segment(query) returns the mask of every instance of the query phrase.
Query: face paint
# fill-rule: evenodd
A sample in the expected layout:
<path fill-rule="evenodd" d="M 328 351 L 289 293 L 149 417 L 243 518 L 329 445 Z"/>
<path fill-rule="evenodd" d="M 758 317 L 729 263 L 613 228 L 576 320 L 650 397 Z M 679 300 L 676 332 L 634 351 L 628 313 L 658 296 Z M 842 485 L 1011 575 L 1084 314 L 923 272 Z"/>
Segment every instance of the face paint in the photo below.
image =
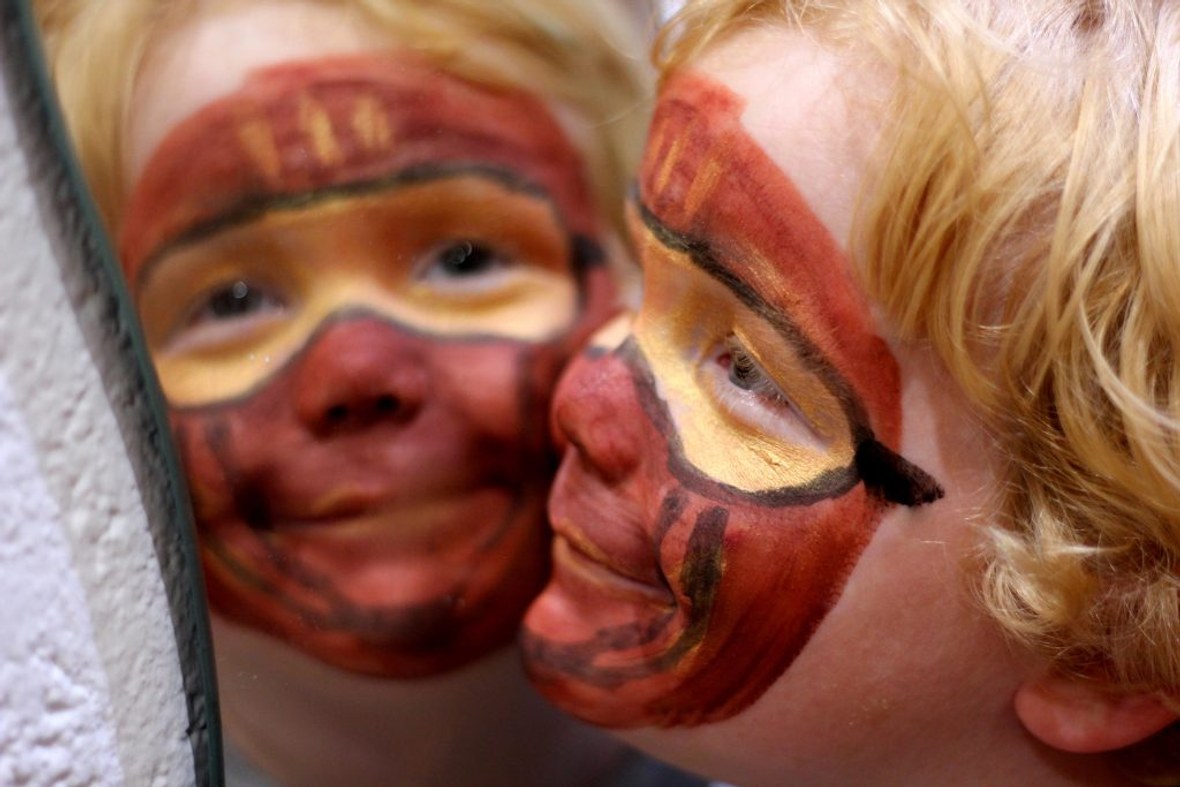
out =
<path fill-rule="evenodd" d="M 175 128 L 151 158 L 131 198 L 120 245 L 190 481 L 211 605 L 220 614 L 271 633 L 332 664 L 377 675 L 414 678 L 454 669 L 511 641 L 525 607 L 549 571 L 543 503 L 555 464 L 545 427 L 550 395 L 562 363 L 612 307 L 613 290 L 597 244 L 597 224 L 578 155 L 541 102 L 523 94 L 483 89 L 399 56 L 367 56 L 276 67 L 254 75 L 239 91 L 208 106 Z"/>
<path fill-rule="evenodd" d="M 553 202 L 571 234 L 594 238 L 598 227 L 579 155 L 541 101 L 527 93 L 483 88 L 405 56 L 369 54 L 278 66 L 255 73 L 238 91 L 205 107 L 177 126 L 160 145 L 137 182 L 124 217 L 119 242 L 120 258 L 129 280 L 137 283 L 141 268 L 151 257 L 216 231 L 221 226 L 247 221 L 278 207 L 302 204 L 313 193 L 380 189 L 385 180 L 404 181 L 454 170 L 482 170 L 528 191 L 545 194 Z"/>
<path fill-rule="evenodd" d="M 422 333 L 443 338 L 495 337 L 528 342 L 548 342 L 565 333 L 578 311 L 578 279 L 584 264 L 549 200 L 513 190 L 483 175 L 464 174 L 386 186 L 379 191 L 351 197 L 314 199 L 296 209 L 277 209 L 247 224 L 228 227 L 201 242 L 174 249 L 151 265 L 140 278 L 138 299 L 159 374 L 172 405 L 187 406 L 239 397 L 255 388 L 306 343 L 313 330 L 343 305 L 375 311 Z"/>
<path fill-rule="evenodd" d="M 751 704 L 787 669 L 832 605 L 888 504 L 922 505 L 943 495 L 936 481 L 895 453 L 901 418 L 898 367 L 878 335 L 839 248 L 786 177 L 743 130 L 739 98 L 725 88 L 693 75 L 680 75 L 667 84 L 657 111 L 639 184 L 635 217 L 645 271 L 644 301 L 631 337 L 615 350 L 593 348 L 572 364 L 556 394 L 555 421 L 571 443 L 551 497 L 550 513 L 556 533 L 554 577 L 525 619 L 525 653 L 531 677 L 550 699 L 588 721 L 609 727 L 694 725 L 729 718 Z"/>

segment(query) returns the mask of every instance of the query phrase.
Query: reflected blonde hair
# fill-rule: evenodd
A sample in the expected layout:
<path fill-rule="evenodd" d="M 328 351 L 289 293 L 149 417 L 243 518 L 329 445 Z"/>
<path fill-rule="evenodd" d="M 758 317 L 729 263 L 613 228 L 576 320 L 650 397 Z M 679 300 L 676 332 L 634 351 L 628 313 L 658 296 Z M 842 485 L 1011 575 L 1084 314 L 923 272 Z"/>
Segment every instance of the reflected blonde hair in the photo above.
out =
<path fill-rule="evenodd" d="M 573 113 L 575 123 L 584 125 L 586 134 L 573 136 L 586 157 L 586 168 L 600 211 L 621 232 L 625 190 L 641 152 L 651 93 L 639 27 L 620 4 L 561 0 L 315 0 L 350 13 L 358 13 L 389 34 L 391 45 L 417 51 L 445 70 L 483 84 L 526 89 Z M 109 230 L 117 228 L 129 187 L 123 176 L 124 147 L 132 90 L 154 40 L 211 0 L 33 0 L 60 100 L 80 159 Z M 252 0 L 218 0 L 224 5 Z"/>
<path fill-rule="evenodd" d="M 880 2 L 868 0 L 692 0 L 657 41 L 657 60 L 665 72 L 683 65 L 717 42 L 751 26 L 772 23 L 801 27 L 829 45 L 886 63 L 897 77 L 874 110 L 885 123 L 849 245 L 864 285 L 904 340 L 929 343 L 971 400 L 993 437 L 1001 463 L 998 510 L 983 559 L 981 594 L 990 612 L 1011 636 L 1037 650 L 1064 674 L 1107 683 L 1119 691 L 1158 691 L 1180 698 L 1180 216 L 1180 4 L 1163 0 L 1045 0 L 1024 4 L 987 0 Z"/>

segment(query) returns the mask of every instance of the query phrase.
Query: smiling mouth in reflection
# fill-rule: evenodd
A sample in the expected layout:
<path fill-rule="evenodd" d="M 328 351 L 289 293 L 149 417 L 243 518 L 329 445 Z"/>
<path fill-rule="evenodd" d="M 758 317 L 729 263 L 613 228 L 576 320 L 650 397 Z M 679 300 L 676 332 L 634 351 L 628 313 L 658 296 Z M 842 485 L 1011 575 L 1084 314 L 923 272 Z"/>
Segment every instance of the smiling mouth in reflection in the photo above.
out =
<path fill-rule="evenodd" d="M 511 491 L 489 487 L 483 487 L 438 497 L 410 500 L 396 498 L 369 503 L 333 507 L 311 516 L 275 514 L 249 523 L 254 529 L 280 534 L 344 542 L 364 539 L 376 545 L 386 542 L 391 546 L 400 544 L 407 549 L 419 548 L 424 549 L 437 548 L 441 542 L 460 541 L 476 538 L 488 529 L 476 526 L 479 521 L 489 519 L 489 513 L 511 507 Z"/>

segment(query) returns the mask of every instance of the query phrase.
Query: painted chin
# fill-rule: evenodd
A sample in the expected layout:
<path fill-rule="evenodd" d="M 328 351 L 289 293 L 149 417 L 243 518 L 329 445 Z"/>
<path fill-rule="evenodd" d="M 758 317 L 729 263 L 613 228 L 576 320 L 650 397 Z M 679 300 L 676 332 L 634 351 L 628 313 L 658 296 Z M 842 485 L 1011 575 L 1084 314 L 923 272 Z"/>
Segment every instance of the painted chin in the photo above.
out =
<path fill-rule="evenodd" d="M 384 677 L 403 678 L 423 677 L 452 670 L 508 644 L 514 636 L 525 609 L 548 574 L 548 540 L 540 491 L 528 495 L 501 489 L 481 489 L 449 499 L 340 518 L 280 521 L 264 532 L 238 520 L 208 525 L 201 537 L 211 605 L 218 614 L 265 631 L 334 666 Z"/>
<path fill-rule="evenodd" d="M 565 711 L 589 723 L 612 728 L 624 728 L 653 723 L 646 710 L 678 685 L 681 676 L 662 667 L 683 633 L 684 627 L 672 593 L 667 588 L 656 588 L 621 575 L 571 546 L 569 542 L 558 536 L 553 546 L 553 573 L 548 584 L 529 609 L 524 621 L 522 642 L 529 678 L 546 698 Z"/>
<path fill-rule="evenodd" d="M 524 623 L 524 648 L 529 675 L 546 698 L 582 720 L 607 727 L 627 727 L 643 722 L 636 713 L 676 685 L 681 678 L 667 666 L 680 658 L 676 645 L 683 639 L 688 618 L 656 555 L 657 549 L 639 521 L 629 514 L 630 504 L 584 474 L 575 452 L 569 452 L 551 495 L 549 509 L 555 535 L 552 551 L 553 567 L 550 581 L 529 610 Z"/>

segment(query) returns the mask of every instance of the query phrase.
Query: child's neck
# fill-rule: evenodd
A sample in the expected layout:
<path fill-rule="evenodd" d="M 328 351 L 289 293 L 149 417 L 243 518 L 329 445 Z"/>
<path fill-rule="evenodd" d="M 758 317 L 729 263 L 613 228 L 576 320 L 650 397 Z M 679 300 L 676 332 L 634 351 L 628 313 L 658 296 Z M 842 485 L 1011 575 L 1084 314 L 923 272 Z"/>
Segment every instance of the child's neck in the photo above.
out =
<path fill-rule="evenodd" d="M 628 750 L 612 740 L 559 714 L 535 695 L 524 678 L 515 649 L 508 648 L 454 673 L 426 680 L 402 681 L 375 679 L 338 670 L 314 660 L 269 637 L 215 619 L 214 632 L 224 742 L 280 785 L 448 785 L 474 783 L 485 785 L 590 785 L 619 765 Z"/>

